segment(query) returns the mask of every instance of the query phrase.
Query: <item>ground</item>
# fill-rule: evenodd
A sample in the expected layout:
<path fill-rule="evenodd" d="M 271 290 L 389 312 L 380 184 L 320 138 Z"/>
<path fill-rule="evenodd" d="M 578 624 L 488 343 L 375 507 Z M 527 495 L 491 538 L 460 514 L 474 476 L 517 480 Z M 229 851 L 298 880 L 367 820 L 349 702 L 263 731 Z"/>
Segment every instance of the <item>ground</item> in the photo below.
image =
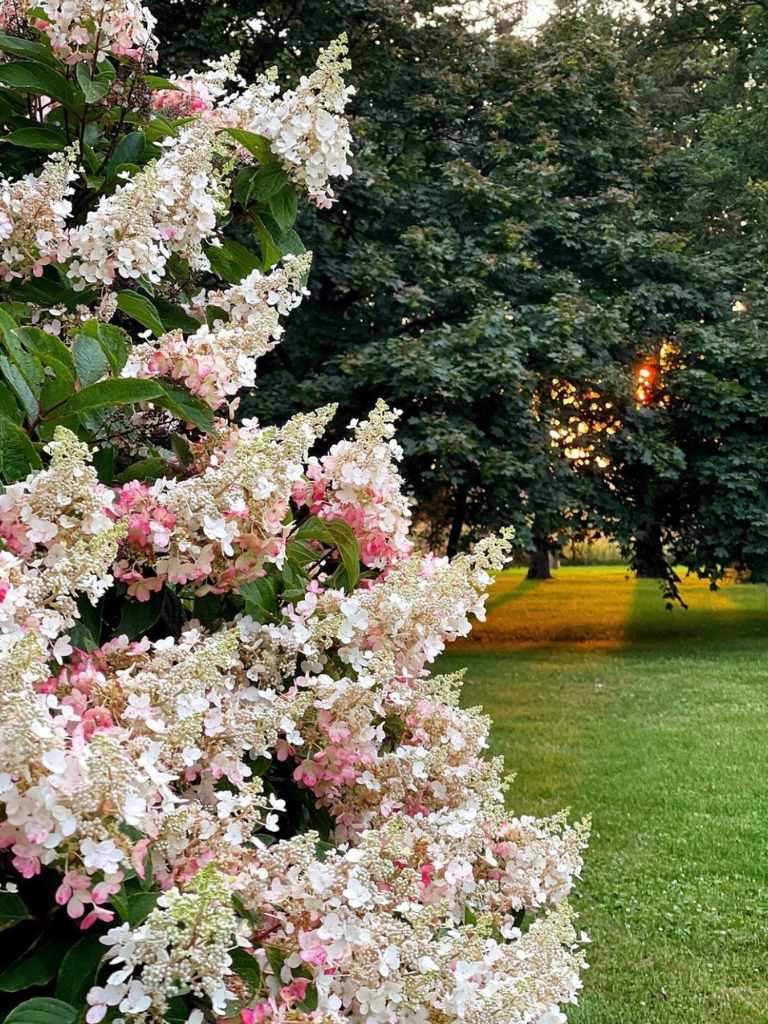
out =
<path fill-rule="evenodd" d="M 502 753 L 517 775 L 511 798 L 515 812 L 543 815 L 570 805 L 574 816 L 592 813 L 593 834 L 576 900 L 582 926 L 592 938 L 582 1000 L 568 1012 L 569 1024 L 749 1024 L 768 1021 L 768 591 L 762 586 L 731 582 L 712 594 L 701 581 L 684 581 L 683 593 L 691 608 L 667 611 L 655 581 L 634 581 L 623 568 L 575 568 L 561 568 L 552 581 L 526 581 L 521 570 L 502 574 L 491 595 L 488 621 L 441 659 L 441 671 L 468 665 L 465 704 L 482 704 L 493 717 L 492 753 Z"/>

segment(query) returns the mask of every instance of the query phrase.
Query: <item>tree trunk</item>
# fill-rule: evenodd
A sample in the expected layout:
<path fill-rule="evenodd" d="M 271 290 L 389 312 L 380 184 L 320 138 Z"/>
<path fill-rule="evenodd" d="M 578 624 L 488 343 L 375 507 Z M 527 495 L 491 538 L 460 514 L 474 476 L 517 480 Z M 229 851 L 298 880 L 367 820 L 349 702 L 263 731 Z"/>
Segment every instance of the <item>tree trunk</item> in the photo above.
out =
<path fill-rule="evenodd" d="M 468 494 L 468 484 L 461 484 L 457 489 L 453 517 L 451 525 L 447 547 L 447 555 L 452 558 L 457 553 L 463 527 L 466 510 Z"/>
<path fill-rule="evenodd" d="M 548 547 L 542 545 L 538 545 L 530 554 L 529 568 L 527 575 L 527 579 L 532 580 L 546 580 L 552 578 L 550 568 L 550 552 Z"/>
<path fill-rule="evenodd" d="M 657 525 L 653 525 L 644 533 L 636 538 L 634 557 L 632 565 L 638 578 L 659 579 L 668 577 L 668 568 L 663 548 L 660 529 Z"/>

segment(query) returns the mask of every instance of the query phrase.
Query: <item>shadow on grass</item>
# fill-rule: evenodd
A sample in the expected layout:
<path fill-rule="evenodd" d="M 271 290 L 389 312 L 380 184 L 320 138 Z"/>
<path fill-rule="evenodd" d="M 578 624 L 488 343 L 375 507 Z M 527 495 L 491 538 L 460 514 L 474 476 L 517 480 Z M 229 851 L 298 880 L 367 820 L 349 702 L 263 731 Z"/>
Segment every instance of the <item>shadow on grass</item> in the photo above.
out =
<path fill-rule="evenodd" d="M 525 597 L 538 588 L 545 581 L 539 580 L 531 580 L 523 577 L 520 581 L 509 587 L 494 594 L 486 605 L 488 612 L 508 603 Z"/>
<path fill-rule="evenodd" d="M 674 645 L 675 653 L 695 655 L 699 650 L 715 648 L 723 649 L 756 646 L 764 654 L 764 645 L 768 637 L 768 588 L 761 584 L 728 584 L 714 592 L 698 582 L 694 592 L 683 587 L 683 598 L 690 597 L 688 609 L 677 606 L 666 608 L 658 582 L 651 580 L 637 580 L 624 631 L 624 643 L 628 649 L 637 648 L 645 650 L 656 645 L 664 647 Z"/>

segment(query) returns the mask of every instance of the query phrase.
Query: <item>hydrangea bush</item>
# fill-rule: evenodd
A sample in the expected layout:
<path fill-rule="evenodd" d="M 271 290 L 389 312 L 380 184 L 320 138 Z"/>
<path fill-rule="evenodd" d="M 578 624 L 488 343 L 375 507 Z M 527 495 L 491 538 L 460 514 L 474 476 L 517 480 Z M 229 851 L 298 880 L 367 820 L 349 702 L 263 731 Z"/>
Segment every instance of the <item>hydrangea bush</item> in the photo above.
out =
<path fill-rule="evenodd" d="M 296 1022 L 559 1024 L 579 989 L 583 957 L 566 898 L 580 869 L 587 826 L 511 816 L 504 807 L 507 781 L 501 760 L 483 758 L 490 723 L 480 711 L 459 708 L 460 677 L 431 675 L 427 666 L 482 613 L 489 574 L 504 563 L 509 538 L 492 539 L 452 561 L 418 553 L 409 540 L 409 508 L 397 469 L 396 414 L 381 404 L 330 448 L 321 439 L 333 408 L 294 418 L 279 428 L 236 418 L 237 393 L 255 383 L 256 360 L 281 340 L 281 320 L 304 299 L 311 259 L 293 228 L 300 198 L 324 208 L 334 201 L 332 181 L 350 175 L 345 40 L 321 51 L 315 71 L 284 92 L 272 71 L 251 85 L 238 79 L 236 58 L 170 81 L 154 75 L 153 16 L 131 0 L 7 0 L 0 13 L 0 111 L 4 125 L 0 203 L 0 743 L 0 1010 L 7 1024 L 174 1024 Z"/>

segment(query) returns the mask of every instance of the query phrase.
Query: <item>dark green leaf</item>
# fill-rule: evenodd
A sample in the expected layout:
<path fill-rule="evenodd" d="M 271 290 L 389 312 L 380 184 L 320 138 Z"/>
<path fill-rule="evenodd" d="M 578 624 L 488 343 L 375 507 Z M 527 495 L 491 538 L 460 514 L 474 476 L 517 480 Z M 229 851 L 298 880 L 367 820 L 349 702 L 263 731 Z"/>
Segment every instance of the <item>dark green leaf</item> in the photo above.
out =
<path fill-rule="evenodd" d="M 262 975 L 261 968 L 256 958 L 244 949 L 237 947 L 230 951 L 233 971 L 247 987 L 248 994 L 247 999 L 252 999 L 259 991 L 261 987 Z"/>
<path fill-rule="evenodd" d="M 112 486 L 114 479 L 115 448 L 109 445 L 98 449 L 93 456 L 93 464 L 98 473 L 99 481 L 108 486 Z"/>
<path fill-rule="evenodd" d="M 66 107 L 72 107 L 74 103 L 74 93 L 72 87 L 63 76 L 50 66 L 39 61 L 21 60 L 16 62 L 0 65 L 0 81 L 5 84 L 34 94 L 43 95 L 61 103 Z"/>
<path fill-rule="evenodd" d="M 278 225 L 283 233 L 291 228 L 296 219 L 298 208 L 298 196 L 296 191 L 292 186 L 287 185 L 269 199 L 270 210 Z"/>
<path fill-rule="evenodd" d="M 83 1005 L 87 992 L 95 982 L 99 966 L 106 951 L 105 945 L 100 942 L 100 934 L 90 930 L 83 938 L 70 948 L 63 960 L 58 975 L 55 994 L 58 999 L 75 1006 Z"/>
<path fill-rule="evenodd" d="M 0 892 L 0 931 L 10 927 L 21 921 L 29 919 L 30 915 L 23 901 L 17 894 L 6 892 Z"/>
<path fill-rule="evenodd" d="M 242 279 L 256 269 L 260 269 L 261 264 L 257 257 L 243 245 L 229 238 L 221 240 L 221 245 L 204 245 L 204 251 L 215 273 L 230 283 L 235 284 L 240 283 Z"/>
<path fill-rule="evenodd" d="M 0 359 L 0 370 L 8 383 L 17 396 L 24 408 L 30 420 L 35 420 L 40 412 L 38 401 L 29 384 L 17 366 L 11 363 L 7 356 L 2 355 Z"/>
<path fill-rule="evenodd" d="M 41 125 L 34 128 L 22 128 L 3 136 L 1 141 L 17 146 L 32 149 L 37 149 L 49 152 L 59 151 L 67 147 L 67 138 L 63 131 L 47 125 Z"/>
<path fill-rule="evenodd" d="M 172 449 L 182 468 L 185 469 L 192 465 L 194 460 L 189 444 L 184 436 L 178 435 L 174 435 L 171 441 Z"/>
<path fill-rule="evenodd" d="M 128 916 L 127 920 L 131 927 L 135 927 L 142 923 L 156 907 L 160 892 L 140 892 L 131 894 L 128 899 Z"/>
<path fill-rule="evenodd" d="M 183 423 L 190 423 L 205 433 L 211 433 L 214 427 L 214 415 L 210 406 L 202 399 L 192 394 L 182 385 L 175 385 L 163 380 L 162 384 L 163 394 L 154 400 L 154 404 L 166 409 Z"/>
<path fill-rule="evenodd" d="M 154 90 L 163 90 L 180 91 L 179 86 L 175 85 L 172 81 L 163 77 L 155 75 L 144 75 L 143 78 L 147 85 Z"/>
<path fill-rule="evenodd" d="M 84 62 L 78 62 L 76 66 L 76 77 L 87 102 L 91 104 L 97 103 L 107 95 L 116 77 L 116 72 L 108 60 L 98 65 L 97 75 L 91 76 L 92 64 Z"/>
<path fill-rule="evenodd" d="M 278 195 L 288 181 L 286 172 L 279 166 L 273 165 L 258 171 L 252 182 L 252 193 L 261 201 L 267 201 Z"/>
<path fill-rule="evenodd" d="M 141 164 L 146 144 L 144 136 L 141 132 L 134 132 L 123 137 L 115 148 L 107 165 L 107 171 L 109 175 L 114 175 L 119 166 L 126 163 L 133 164 Z"/>
<path fill-rule="evenodd" d="M 277 157 L 272 152 L 270 145 L 269 140 L 255 133 L 240 129 L 226 129 L 227 133 L 238 142 L 241 146 L 247 150 L 258 159 L 262 166 L 266 166 L 277 161 Z"/>
<path fill-rule="evenodd" d="M 83 386 L 87 386 L 96 382 L 110 374 L 112 368 L 108 357 L 98 339 L 85 334 L 78 334 L 73 341 L 72 353 L 77 371 L 78 378 Z"/>
<path fill-rule="evenodd" d="M 27 955 L 0 974 L 0 992 L 16 992 L 28 988 L 47 984 L 56 975 L 70 941 L 60 935 L 51 935 L 33 946 Z"/>
<path fill-rule="evenodd" d="M 285 956 L 283 952 L 276 947 L 272 946 L 264 946 L 268 962 L 278 980 L 285 962 Z"/>
<path fill-rule="evenodd" d="M 161 477 L 169 477 L 173 475 L 168 462 L 159 457 L 148 457 L 133 464 L 117 476 L 117 484 L 122 485 L 132 480 L 138 480 L 144 482 L 153 481 Z"/>
<path fill-rule="evenodd" d="M 356 536 L 347 523 L 340 519 L 330 520 L 322 520 L 317 517 L 313 516 L 299 527 L 294 536 L 297 540 L 317 540 L 324 544 L 336 547 L 340 555 L 347 574 L 347 585 L 350 590 L 356 585 L 360 574 L 360 557 L 359 546 Z"/>
<path fill-rule="evenodd" d="M 318 1008 L 318 993 L 315 985 L 309 984 L 306 990 L 305 999 L 297 1004 L 300 1009 L 306 1013 L 311 1013 Z"/>
<path fill-rule="evenodd" d="M 0 381 L 0 414 L 20 424 L 23 422 L 24 415 L 10 389 Z"/>
<path fill-rule="evenodd" d="M 158 337 L 165 333 L 165 329 L 157 309 L 149 299 L 132 291 L 120 291 L 118 295 L 118 308 L 129 316 L 136 320 L 145 327 L 149 328 Z"/>
<path fill-rule="evenodd" d="M 108 360 L 115 376 L 119 375 L 128 358 L 129 350 L 129 344 L 125 332 L 115 326 L 101 323 L 95 320 L 90 320 L 82 325 L 81 332 L 97 340 Z"/>
<path fill-rule="evenodd" d="M 185 1024 L 189 1019 L 190 1011 L 181 997 L 176 997 L 170 1000 L 168 1007 L 164 1015 L 166 1024 Z"/>
<path fill-rule="evenodd" d="M 0 32 L 0 51 L 42 62 L 63 71 L 65 66 L 53 55 L 50 46 L 19 37 Z"/>
<path fill-rule="evenodd" d="M 165 393 L 162 387 L 155 381 L 130 378 L 122 378 L 103 381 L 88 386 L 77 393 L 64 405 L 56 411 L 56 419 L 108 407 L 113 407 L 165 398 Z"/>
<path fill-rule="evenodd" d="M 181 306 L 175 305 L 160 296 L 153 298 L 153 303 L 157 310 L 166 331 L 177 329 L 188 333 L 197 331 L 201 325 L 200 321 L 187 313 Z"/>
<path fill-rule="evenodd" d="M 131 599 L 124 605 L 119 626 L 116 631 L 117 635 L 125 634 L 131 639 L 146 634 L 159 620 L 163 612 L 164 596 L 162 589 L 151 593 L 148 601 L 142 602 Z"/>
<path fill-rule="evenodd" d="M 29 999 L 14 1009 L 5 1019 L 4 1024 L 72 1024 L 78 1018 L 78 1012 L 69 1004 L 59 1000 L 45 997 Z"/>
<path fill-rule="evenodd" d="M 42 469 L 42 462 L 38 453 L 28 436 L 17 423 L 0 414 L 0 470 L 5 481 L 10 482 L 25 478 L 31 471 Z M 0 929 L 2 926 L 2 916 L 0 911 Z"/>
<path fill-rule="evenodd" d="M 235 179 L 233 189 L 233 193 L 236 200 L 243 208 L 247 207 L 253 195 L 253 188 L 254 180 L 260 172 L 257 168 L 250 166 L 241 170 Z"/>
<path fill-rule="evenodd" d="M 258 217 L 253 217 L 254 230 L 260 242 L 262 261 L 262 269 L 265 271 L 280 261 L 283 254 L 282 250 L 277 244 L 262 218 Z"/>
<path fill-rule="evenodd" d="M 277 580 L 271 576 L 265 576 L 242 586 L 239 591 L 246 601 L 246 612 L 257 621 L 261 622 L 272 621 L 278 614 L 277 587 Z"/>

